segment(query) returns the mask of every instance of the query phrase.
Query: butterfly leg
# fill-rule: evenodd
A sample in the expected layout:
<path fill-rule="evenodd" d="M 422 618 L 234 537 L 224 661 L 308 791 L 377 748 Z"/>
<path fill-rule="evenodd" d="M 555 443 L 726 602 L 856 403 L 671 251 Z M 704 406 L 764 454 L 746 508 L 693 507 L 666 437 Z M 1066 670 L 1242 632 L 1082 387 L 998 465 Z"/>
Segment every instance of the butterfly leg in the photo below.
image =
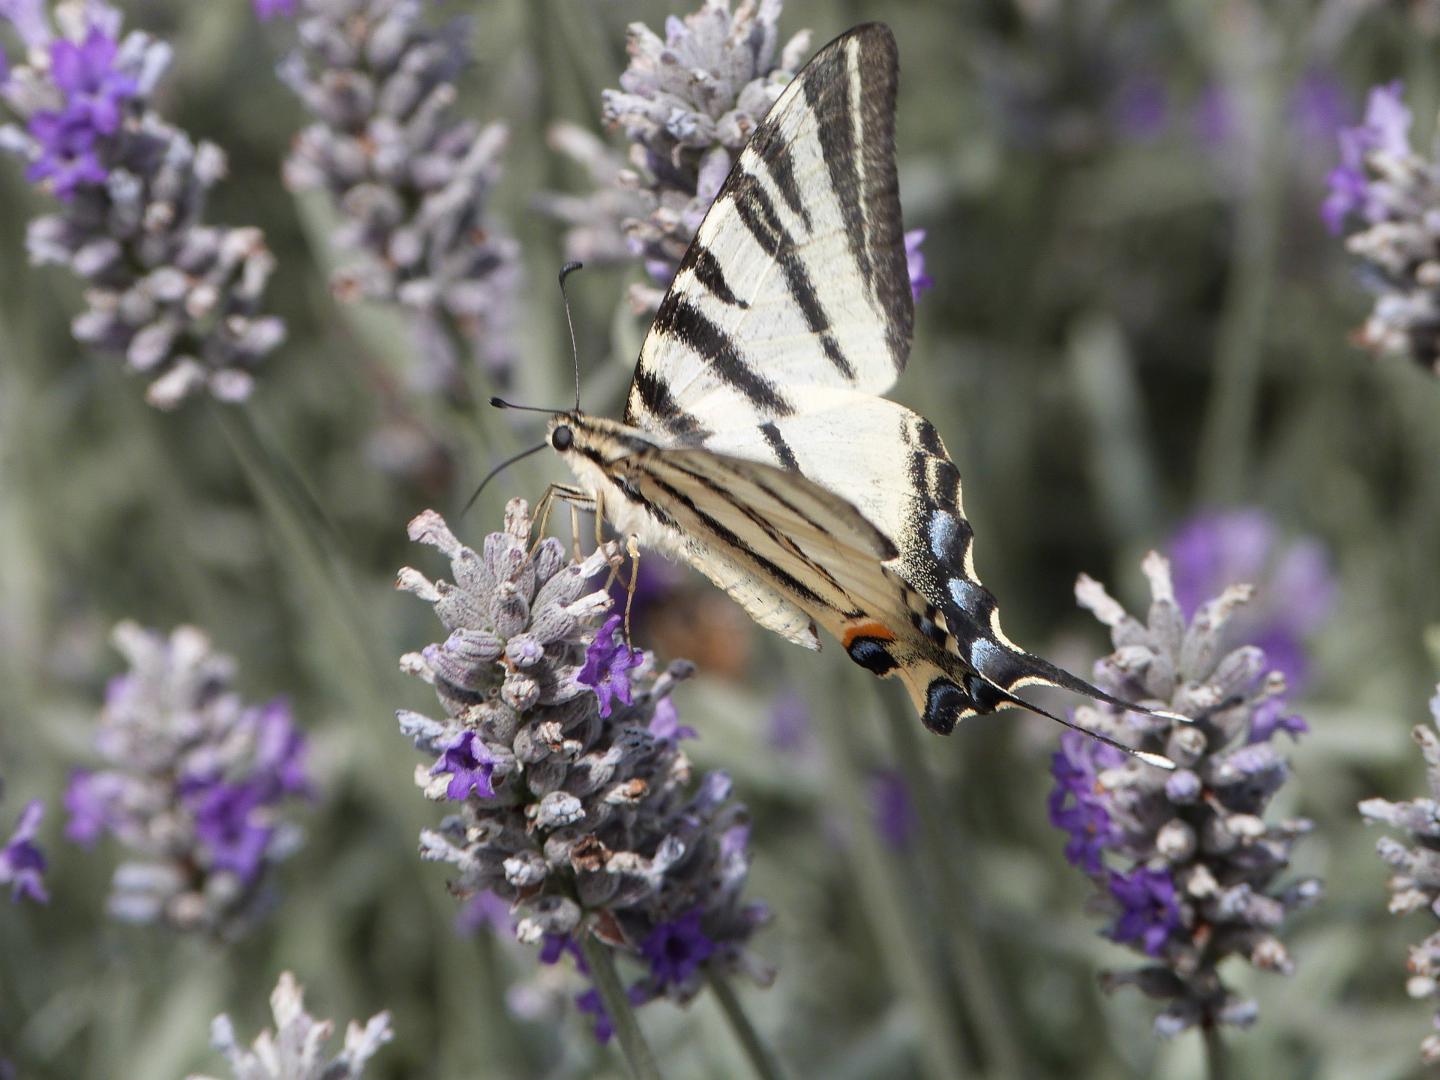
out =
<path fill-rule="evenodd" d="M 595 500 L 584 490 L 570 485 L 551 483 L 537 503 L 533 519 L 536 523 L 534 532 L 535 538 L 530 554 L 533 555 L 535 549 L 546 536 L 549 516 L 557 499 L 567 502 L 570 506 L 572 518 L 572 544 L 576 561 L 580 561 L 578 537 L 579 533 L 578 518 L 578 507 L 595 505 Z"/>
<path fill-rule="evenodd" d="M 631 609 L 638 581 L 639 560 L 640 554 L 637 537 L 633 533 L 626 538 L 626 550 L 631 560 L 631 572 L 626 587 L 626 599 L 624 615 L 624 638 L 627 648 L 631 648 Z"/>

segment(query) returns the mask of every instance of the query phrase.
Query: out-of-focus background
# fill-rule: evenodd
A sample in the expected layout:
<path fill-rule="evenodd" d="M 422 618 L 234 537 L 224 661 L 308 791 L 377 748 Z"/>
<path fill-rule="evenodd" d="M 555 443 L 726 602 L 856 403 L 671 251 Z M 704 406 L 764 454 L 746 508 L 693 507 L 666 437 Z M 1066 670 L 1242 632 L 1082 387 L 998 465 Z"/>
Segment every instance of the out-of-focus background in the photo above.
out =
<path fill-rule="evenodd" d="M 366 1075 L 451 1078 L 619 1075 L 621 1063 L 571 1010 L 546 1010 L 533 952 L 485 931 L 459 934 L 443 868 L 419 862 L 415 836 L 438 816 L 413 787 L 414 757 L 393 710 L 434 706 L 427 689 L 388 665 L 437 637 L 430 610 L 391 589 L 397 567 L 442 568 L 405 538 L 405 522 L 429 506 L 452 517 L 487 469 L 540 430 L 534 417 L 449 400 L 427 383 L 406 325 L 385 309 L 344 307 L 330 293 L 324 204 L 286 191 L 280 165 L 307 115 L 273 72 L 294 41 L 291 21 L 259 22 L 245 0 L 128 0 L 126 22 L 172 42 L 176 60 L 157 97 L 168 118 L 231 155 L 209 219 L 263 227 L 279 265 L 267 295 L 290 335 L 261 371 L 251 411 L 265 444 L 310 484 L 343 545 L 359 609 L 384 662 L 367 666 L 288 521 L 260 504 L 213 405 L 198 401 L 166 414 L 142 403 L 143 385 L 69 337 L 82 288 L 60 268 L 26 265 L 24 225 L 50 201 L 0 159 L 0 814 L 7 830 L 27 799 L 46 799 L 49 904 L 0 907 L 0 1050 L 25 1078 L 161 1078 L 222 1069 L 207 1043 L 210 1017 L 227 1010 L 246 1039 L 271 1021 L 264 1000 L 282 969 L 296 972 L 316 1013 L 343 1021 L 390 1008 L 397 1037 Z M 1255 1028 L 1232 1037 L 1236 1075 L 1376 1078 L 1414 1075 L 1430 1012 L 1404 995 L 1406 945 L 1429 933 L 1428 916 L 1393 919 L 1360 798 L 1418 796 L 1425 781 L 1408 730 L 1424 720 L 1440 665 L 1440 386 L 1412 363 L 1376 360 L 1349 342 L 1371 301 L 1319 211 L 1341 128 L 1358 122 L 1369 87 L 1401 77 L 1425 147 L 1440 98 L 1440 10 L 1422 1 L 889 3 L 787 1 L 782 36 L 811 27 L 814 47 L 867 18 L 890 23 L 902 58 L 897 147 L 906 227 L 921 228 L 931 289 L 918 300 L 915 351 L 894 396 L 934 421 L 961 470 L 981 575 L 1001 601 L 1011 637 L 1083 673 L 1110 643 L 1072 598 L 1077 573 L 1091 573 L 1136 608 L 1146 600 L 1138 559 L 1220 509 L 1262 514 L 1278 545 L 1318 552 L 1333 597 L 1303 629 L 1307 676 L 1290 703 L 1312 730 L 1286 750 L 1295 771 L 1273 812 L 1315 819 L 1294 869 L 1326 879 L 1326 902 L 1288 924 L 1294 976 L 1228 973 L 1261 1004 Z M 678 570 L 637 621 L 637 643 L 700 665 L 678 697 L 697 767 L 726 769 L 753 814 L 751 892 L 774 910 L 755 947 L 779 969 L 774 986 L 742 997 L 796 1076 L 920 1076 L 917 1005 L 896 983 L 891 920 L 963 918 L 981 949 L 1000 1018 L 1034 1076 L 1200 1076 L 1198 1038 L 1159 1042 L 1149 1031 L 1155 1007 L 1133 991 L 1102 995 L 1095 974 L 1133 958 L 1108 940 L 1046 814 L 1054 726 L 1009 712 L 919 743 L 942 792 L 960 890 L 936 895 L 915 848 L 832 763 L 834 724 L 882 788 L 896 750 L 879 699 L 843 693 L 840 650 L 812 657 L 761 632 L 698 577 Z M 106 680 L 122 667 L 108 630 L 126 617 L 161 629 L 192 622 L 239 661 L 239 686 L 251 701 L 285 693 L 310 741 L 316 795 L 299 816 L 307 839 L 276 875 L 278 906 L 239 946 L 220 946 L 105 918 L 114 842 L 87 851 L 62 839 L 60 795 L 70 770 L 86 763 Z M 625 25 L 692 11 L 678 0 L 479 0 L 434 11 L 470 14 L 475 62 L 462 79 L 459 111 L 512 129 L 491 214 L 520 242 L 525 283 L 512 314 L 517 359 L 505 395 L 538 406 L 564 403 L 573 376 L 556 279 L 564 227 L 536 209 L 536 192 L 585 192 L 592 181 L 545 141 L 559 119 L 600 132 L 600 94 L 625 68 Z M 588 269 L 570 281 L 587 409 L 617 416 L 644 327 L 622 300 L 639 268 Z M 687 1012 L 659 1002 L 640 1014 L 669 1076 L 740 1076 L 744 1069 L 715 1004 L 704 995 Z M 456 528 L 470 543 L 497 528 L 505 498 L 536 498 L 564 467 L 544 455 L 505 472 Z M 894 875 L 924 914 L 875 905 L 874 875 Z"/>

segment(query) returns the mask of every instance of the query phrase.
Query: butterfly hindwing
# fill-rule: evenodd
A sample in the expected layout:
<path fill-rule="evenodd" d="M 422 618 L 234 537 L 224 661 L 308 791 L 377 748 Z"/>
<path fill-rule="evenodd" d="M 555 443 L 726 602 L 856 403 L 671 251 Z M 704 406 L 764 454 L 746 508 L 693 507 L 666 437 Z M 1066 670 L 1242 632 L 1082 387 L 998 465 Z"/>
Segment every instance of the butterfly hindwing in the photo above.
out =
<path fill-rule="evenodd" d="M 906 362 L 912 334 L 913 302 L 908 283 L 893 145 L 898 60 L 890 30 L 872 23 L 853 30 L 821 50 L 783 92 L 736 161 L 679 268 L 641 351 L 626 408 L 627 424 L 691 441 L 734 423 L 735 416 L 783 417 L 804 409 L 803 395 L 810 387 L 848 387 L 877 395 L 890 387 Z"/>

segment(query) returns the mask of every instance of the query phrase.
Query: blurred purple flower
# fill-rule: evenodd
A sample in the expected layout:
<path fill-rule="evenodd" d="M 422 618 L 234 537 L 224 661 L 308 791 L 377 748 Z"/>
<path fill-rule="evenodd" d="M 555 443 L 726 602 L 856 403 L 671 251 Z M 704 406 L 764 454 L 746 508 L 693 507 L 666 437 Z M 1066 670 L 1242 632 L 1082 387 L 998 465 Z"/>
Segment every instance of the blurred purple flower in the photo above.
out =
<path fill-rule="evenodd" d="M 1302 77 L 1293 95 L 1292 110 L 1300 134 L 1309 141 L 1329 147 L 1339 131 L 1353 120 L 1353 111 L 1343 85 L 1332 72 L 1313 68 Z"/>
<path fill-rule="evenodd" d="M 609 617 L 597 632 L 586 652 L 585 663 L 576 677 L 578 682 L 593 689 L 599 702 L 600 717 L 610 717 L 615 699 L 626 705 L 633 703 L 629 672 L 644 664 L 644 652 L 627 645 L 620 630 L 624 615 L 616 614 Z"/>
<path fill-rule="evenodd" d="M 1092 875 L 1102 871 L 1102 856 L 1107 847 L 1122 839 L 1124 834 L 1113 822 L 1106 809 L 1108 795 L 1098 780 L 1100 771 L 1124 765 L 1126 758 L 1122 752 L 1076 731 L 1064 731 L 1060 737 L 1060 748 L 1052 758 L 1052 772 L 1056 785 L 1049 796 L 1048 807 L 1051 824 L 1069 833 L 1070 838 L 1065 847 L 1065 857 L 1072 864 Z"/>
<path fill-rule="evenodd" d="M 905 232 L 904 237 L 910 286 L 912 291 L 912 298 L 917 302 L 923 292 L 933 287 L 934 280 L 926 274 L 926 261 L 921 246 L 926 237 L 926 229 L 915 229 Z"/>
<path fill-rule="evenodd" d="M 715 952 L 715 944 L 702 930 L 703 911 L 694 909 L 676 919 L 656 925 L 641 945 L 641 954 L 648 961 L 655 991 L 659 991 L 669 985 L 683 983 L 697 973 L 706 960 Z"/>
<path fill-rule="evenodd" d="M 1113 122 L 1123 136 L 1136 141 L 1144 141 L 1156 138 L 1164 132 L 1169 120 L 1169 96 L 1164 82 L 1152 72 L 1136 73 L 1125 79 L 1118 87 L 1111 100 L 1110 111 Z"/>
<path fill-rule="evenodd" d="M 913 802 L 902 774 L 892 769 L 883 769 L 874 773 L 870 782 L 870 794 L 874 828 L 885 841 L 898 850 L 909 847 L 914 838 L 918 822 Z"/>
<path fill-rule="evenodd" d="M 1403 85 L 1398 79 L 1390 83 L 1372 88 L 1369 95 L 1364 120 L 1357 126 L 1339 132 L 1340 163 L 1328 176 L 1329 193 L 1322 205 L 1321 214 L 1331 233 L 1339 235 L 1350 215 L 1358 215 L 1370 225 L 1384 219 L 1386 208 L 1383 190 L 1370 182 L 1367 159 L 1373 153 L 1407 157 L 1410 152 L 1409 131 L 1413 117 L 1403 101 Z"/>
<path fill-rule="evenodd" d="M 286 17 L 294 16 L 296 8 L 296 0 L 254 0 L 254 9 L 259 19 L 267 21 L 277 16 Z"/>
<path fill-rule="evenodd" d="M 1113 940 L 1123 943 L 1139 943 L 1149 956 L 1161 956 L 1165 945 L 1182 925 L 1174 882 L 1169 873 L 1140 866 L 1129 874 L 1111 873 L 1108 886 L 1111 894 L 1121 906 L 1121 912 L 1108 934 Z"/>
<path fill-rule="evenodd" d="M 44 805 L 40 800 L 35 800 L 28 803 L 22 811 L 14 832 L 0 852 L 0 885 L 11 885 L 12 902 L 18 902 L 22 897 L 38 903 L 46 903 L 50 899 L 41 877 L 47 865 L 44 855 L 33 842 L 44 814 Z"/>
<path fill-rule="evenodd" d="M 47 9 L 47 0 L 0 0 L 0 18 L 11 23 L 28 49 L 45 49 L 52 41 L 54 36 Z"/>
<path fill-rule="evenodd" d="M 1213 150 L 1222 148 L 1234 138 L 1236 133 L 1236 123 L 1233 106 L 1223 87 L 1217 83 L 1211 83 L 1204 88 L 1194 108 L 1193 120 L 1196 136 L 1202 144 Z"/>
<path fill-rule="evenodd" d="M 1285 544 L 1273 519 L 1257 507 L 1200 513 L 1179 526 L 1169 545 L 1176 600 L 1187 617 L 1193 617 L 1203 601 L 1229 585 L 1242 582 L 1257 585 L 1256 604 L 1240 611 L 1230 623 L 1224 640 L 1229 648 L 1251 643 L 1263 649 L 1271 666 L 1284 673 L 1292 690 L 1302 687 L 1309 665 L 1304 642 L 1325 623 L 1333 607 L 1336 587 L 1325 547 L 1315 538 L 1304 538 Z"/>
<path fill-rule="evenodd" d="M 247 928 L 263 908 L 266 890 L 259 888 L 264 871 L 297 848 L 301 831 L 281 817 L 281 804 L 289 797 L 310 791 L 304 765 L 306 741 L 295 729 L 288 702 L 281 697 L 262 705 L 248 706 L 233 689 L 235 663 L 230 657 L 213 651 L 204 633 L 186 626 L 166 635 L 126 622 L 116 627 L 112 640 L 130 663 L 128 672 L 109 681 L 93 744 L 105 767 L 73 772 L 65 794 L 68 839 L 87 846 L 107 832 L 125 849 L 125 859 L 115 871 L 108 907 L 112 915 L 127 922 L 164 923 L 179 929 L 201 929 L 230 937 Z"/>
<path fill-rule="evenodd" d="M 63 797 L 63 805 L 69 817 L 63 834 L 71 841 L 86 847 L 92 846 L 103 833 L 113 830 L 118 820 L 114 803 L 124 786 L 113 774 L 81 769 L 72 772 Z"/>
<path fill-rule="evenodd" d="M 510 904 L 491 890 L 481 890 L 471 897 L 456 917 L 456 931 L 463 936 L 472 936 L 484 928 L 498 933 L 513 934 L 514 921 Z"/>
<path fill-rule="evenodd" d="M 452 776 L 446 790 L 446 798 L 454 800 L 465 800 L 473 794 L 481 798 L 491 798 L 495 795 L 492 783 L 495 759 L 473 730 L 464 730 L 446 745 L 440 758 L 430 770 L 432 776 L 448 773 Z"/>
<path fill-rule="evenodd" d="M 64 202 L 72 200 L 78 187 L 103 183 L 110 172 L 96 155 L 97 142 L 117 132 L 126 103 L 136 96 L 140 87 L 135 76 L 116 69 L 117 41 L 99 27 L 92 24 L 82 42 L 56 37 L 50 45 L 50 77 L 63 102 L 60 109 L 41 109 L 30 115 L 27 126 L 39 152 L 27 168 L 27 180 L 38 184 L 48 181 L 53 194 Z"/>
<path fill-rule="evenodd" d="M 654 714 L 649 725 L 649 732 L 657 738 L 677 742 L 682 739 L 691 739 L 698 738 L 698 732 L 692 727 L 678 724 L 678 711 L 671 698 L 666 698 L 656 703 Z"/>
<path fill-rule="evenodd" d="M 810 727 L 810 713 L 804 699 L 792 689 L 787 688 L 781 691 L 773 701 L 768 715 L 767 742 L 777 750 L 789 753 L 800 753 L 809 750 L 813 736 Z"/>
<path fill-rule="evenodd" d="M 247 889 L 258 879 L 275 829 L 264 821 L 264 794 L 254 783 L 199 782 L 184 798 L 194 816 L 195 835 L 210 858 L 209 869 L 233 872 Z"/>

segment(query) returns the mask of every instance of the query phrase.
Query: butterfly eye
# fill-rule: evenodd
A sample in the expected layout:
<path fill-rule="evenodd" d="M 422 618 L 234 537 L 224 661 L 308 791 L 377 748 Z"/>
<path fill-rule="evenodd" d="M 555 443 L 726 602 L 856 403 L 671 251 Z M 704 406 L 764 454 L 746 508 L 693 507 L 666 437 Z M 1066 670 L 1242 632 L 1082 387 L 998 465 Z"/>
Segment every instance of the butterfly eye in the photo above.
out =
<path fill-rule="evenodd" d="M 573 431 L 568 425 L 560 425 L 555 428 L 551 435 L 551 443 L 555 450 L 560 451 L 568 450 L 573 442 Z"/>

